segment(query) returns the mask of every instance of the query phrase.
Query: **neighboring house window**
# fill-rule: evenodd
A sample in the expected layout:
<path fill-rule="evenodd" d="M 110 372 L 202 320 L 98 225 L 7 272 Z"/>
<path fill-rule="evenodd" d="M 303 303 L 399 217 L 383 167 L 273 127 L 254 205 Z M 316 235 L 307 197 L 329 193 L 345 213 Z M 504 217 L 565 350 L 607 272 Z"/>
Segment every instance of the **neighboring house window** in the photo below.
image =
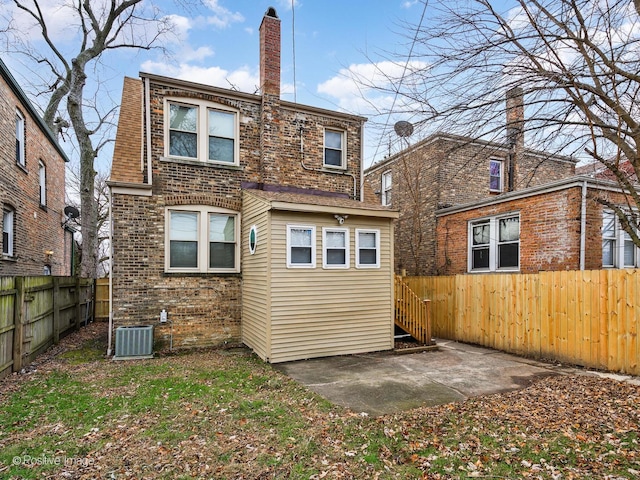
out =
<path fill-rule="evenodd" d="M 633 268 L 640 265 L 640 252 L 633 242 L 630 235 L 622 229 L 621 225 L 614 212 L 606 210 L 603 213 L 602 242 L 602 259 L 603 267 L 614 268 Z"/>
<path fill-rule="evenodd" d="M 3 224 L 2 247 L 2 252 L 4 256 L 10 256 L 10 257 L 14 255 L 14 229 L 15 211 L 9 208 L 5 208 L 3 212 Z"/>
<path fill-rule="evenodd" d="M 355 247 L 356 253 L 356 268 L 380 268 L 380 230 L 370 230 L 356 229 L 356 243 Z"/>
<path fill-rule="evenodd" d="M 16 109 L 16 162 L 23 167 L 26 166 L 25 145 L 25 121 L 24 117 L 20 111 Z"/>
<path fill-rule="evenodd" d="M 167 152 L 168 156 L 227 164 L 238 164 L 238 113 L 221 106 L 205 102 L 195 105 L 168 101 L 168 121 Z"/>
<path fill-rule="evenodd" d="M 382 205 L 387 206 L 391 205 L 392 199 L 392 174 L 390 171 L 382 174 L 381 181 L 381 185 Z"/>
<path fill-rule="evenodd" d="M 167 271 L 184 272 L 217 273 L 231 273 L 239 271 L 239 245 L 238 238 L 239 218 L 236 212 L 208 207 L 190 206 L 188 207 L 171 207 L 167 209 L 166 227 L 167 235 L 167 245 L 165 267 Z"/>
<path fill-rule="evenodd" d="M 47 205 L 46 196 L 46 168 L 43 162 L 39 160 L 39 193 L 40 205 L 45 206 Z"/>
<path fill-rule="evenodd" d="M 326 129 L 324 133 L 324 166 L 336 168 L 346 168 L 345 161 L 345 154 L 344 141 L 345 133 L 341 131 Z"/>
<path fill-rule="evenodd" d="M 287 267 L 315 268 L 316 264 L 315 226 L 287 225 Z"/>
<path fill-rule="evenodd" d="M 490 191 L 495 192 L 503 192 L 503 169 L 502 171 L 503 163 L 501 160 L 497 160 L 491 159 L 489 165 L 489 183 Z"/>
<path fill-rule="evenodd" d="M 346 228 L 323 228 L 323 268 L 349 268 L 349 230 Z"/>
<path fill-rule="evenodd" d="M 496 217 L 470 222 L 470 229 L 469 271 L 517 270 L 519 265 L 520 220 L 518 214 L 504 217 Z"/>

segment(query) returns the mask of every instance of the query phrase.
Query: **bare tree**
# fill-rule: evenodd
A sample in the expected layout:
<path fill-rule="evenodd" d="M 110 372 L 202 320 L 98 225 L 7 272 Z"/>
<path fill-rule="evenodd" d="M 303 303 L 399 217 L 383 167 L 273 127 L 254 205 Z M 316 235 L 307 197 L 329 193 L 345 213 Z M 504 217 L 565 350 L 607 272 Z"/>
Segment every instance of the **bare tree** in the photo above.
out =
<path fill-rule="evenodd" d="M 45 79 L 47 87 L 38 92 L 47 99 L 43 119 L 54 133 L 62 134 L 67 126 L 71 126 L 80 161 L 80 198 L 83 253 L 80 269 L 81 277 L 92 277 L 96 275 L 99 234 L 98 196 L 94 194 L 96 175 L 94 160 L 111 139 L 102 132 L 108 128 L 114 113 L 114 104 L 101 106 L 86 89 L 88 81 L 94 82 L 99 93 L 101 84 L 98 67 L 106 53 L 119 49 L 148 49 L 161 47 L 160 39 L 171 30 L 171 22 L 153 2 L 138 0 L 68 0 L 58 2 L 52 11 L 52 2 L 41 0 L 4 0 L 6 28 L 1 29 L 7 38 L 7 51 L 24 56 L 36 76 Z M 39 38 L 47 48 L 40 50 L 34 48 L 15 18 L 19 12 L 26 13 L 31 25 L 39 32 Z M 69 19 L 68 33 L 63 40 L 53 33 L 48 15 L 62 13 Z"/>
<path fill-rule="evenodd" d="M 526 123 L 525 132 L 528 146 L 554 154 L 560 153 L 599 162 L 606 167 L 627 195 L 627 205 L 622 207 L 603 199 L 599 200 L 617 213 L 624 229 L 639 247 L 640 197 L 635 189 L 640 171 L 640 0 L 513 0 L 509 9 L 499 10 L 493 0 L 423 0 L 425 21 L 417 25 L 406 25 L 406 35 L 411 53 L 404 58 L 389 54 L 393 61 L 407 65 L 402 79 L 393 83 L 388 91 L 397 97 L 394 114 L 412 118 L 419 129 L 440 129 L 476 138 L 504 141 L 504 93 L 513 88 L 521 88 L 525 96 Z M 411 67 L 426 64 L 426 68 Z"/>

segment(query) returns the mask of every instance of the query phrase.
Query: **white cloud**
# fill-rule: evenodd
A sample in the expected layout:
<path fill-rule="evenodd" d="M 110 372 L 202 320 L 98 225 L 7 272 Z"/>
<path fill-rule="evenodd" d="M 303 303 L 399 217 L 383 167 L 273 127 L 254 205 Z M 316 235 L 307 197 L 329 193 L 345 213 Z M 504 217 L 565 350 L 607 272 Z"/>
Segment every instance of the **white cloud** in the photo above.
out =
<path fill-rule="evenodd" d="M 292 3 L 294 8 L 299 8 L 301 5 L 299 1 L 300 0 L 278 0 L 277 3 L 282 9 L 287 10 L 291 10 L 292 8 Z"/>
<path fill-rule="evenodd" d="M 402 3 L 402 8 L 408 9 L 410 8 L 418 2 L 418 0 L 407 0 L 403 2 Z"/>
<path fill-rule="evenodd" d="M 245 19 L 243 15 L 239 12 L 233 12 L 219 4 L 219 0 L 205 0 L 205 4 L 215 15 L 207 17 L 207 23 L 215 26 L 216 28 L 223 29 L 227 28 L 232 23 L 243 22 Z"/>
<path fill-rule="evenodd" d="M 259 85 L 259 74 L 246 66 L 241 67 L 231 72 L 219 67 L 203 67 L 191 65 L 183 63 L 177 66 L 162 62 L 146 61 L 141 66 L 142 71 L 214 86 L 224 88 L 234 88 L 247 93 L 254 93 Z"/>

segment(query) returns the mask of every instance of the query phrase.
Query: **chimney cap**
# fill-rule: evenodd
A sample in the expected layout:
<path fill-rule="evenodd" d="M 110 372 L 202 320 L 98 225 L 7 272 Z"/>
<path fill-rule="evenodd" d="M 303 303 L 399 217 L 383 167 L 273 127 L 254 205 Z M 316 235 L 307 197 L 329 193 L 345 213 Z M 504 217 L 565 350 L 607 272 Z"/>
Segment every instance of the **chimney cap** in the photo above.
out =
<path fill-rule="evenodd" d="M 275 8 L 270 6 L 265 13 L 265 17 L 266 16 L 278 19 L 278 16 L 275 9 Z"/>

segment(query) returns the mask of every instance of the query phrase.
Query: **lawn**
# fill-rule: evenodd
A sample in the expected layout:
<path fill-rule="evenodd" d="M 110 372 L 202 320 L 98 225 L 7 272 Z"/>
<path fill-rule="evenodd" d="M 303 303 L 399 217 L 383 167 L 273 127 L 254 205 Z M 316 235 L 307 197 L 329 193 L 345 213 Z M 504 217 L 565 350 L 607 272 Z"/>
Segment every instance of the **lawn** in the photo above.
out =
<path fill-rule="evenodd" d="M 115 362 L 101 359 L 102 342 L 90 337 L 104 335 L 104 325 L 95 324 L 67 338 L 28 372 L 0 380 L 0 478 L 210 479 L 433 478 L 640 478 L 640 387 L 604 378 L 583 375 L 547 377 L 519 391 L 471 399 L 465 402 L 425 408 L 374 418 L 334 406 L 244 350 L 201 350 L 130 362 Z"/>

